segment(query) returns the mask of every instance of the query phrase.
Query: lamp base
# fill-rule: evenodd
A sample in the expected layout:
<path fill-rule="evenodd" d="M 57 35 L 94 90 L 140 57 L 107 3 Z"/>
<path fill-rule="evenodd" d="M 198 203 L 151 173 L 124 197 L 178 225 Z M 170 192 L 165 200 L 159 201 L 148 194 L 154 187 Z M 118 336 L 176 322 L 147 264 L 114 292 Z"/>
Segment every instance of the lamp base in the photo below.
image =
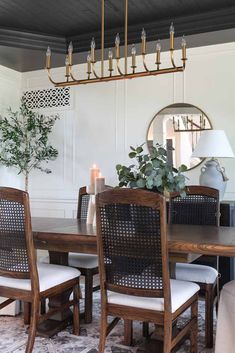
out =
<path fill-rule="evenodd" d="M 211 159 L 210 161 L 209 159 L 201 169 L 201 174 L 199 180 L 200 185 L 205 186 L 211 187 L 219 190 L 220 200 L 222 200 L 223 199 L 227 183 L 228 178 L 226 177 L 224 172 L 224 168 L 221 168 L 220 164 L 219 163 L 216 159 Z"/>

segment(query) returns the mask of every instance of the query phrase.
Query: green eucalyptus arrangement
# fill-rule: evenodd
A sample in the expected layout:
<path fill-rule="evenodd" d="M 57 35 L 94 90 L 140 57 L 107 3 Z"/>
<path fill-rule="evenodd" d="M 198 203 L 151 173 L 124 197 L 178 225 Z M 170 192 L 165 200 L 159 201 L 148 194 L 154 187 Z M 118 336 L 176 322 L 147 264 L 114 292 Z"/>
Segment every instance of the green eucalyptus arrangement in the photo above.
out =
<path fill-rule="evenodd" d="M 136 163 L 129 166 L 125 166 L 120 164 L 116 165 L 116 168 L 119 180 L 119 186 L 122 187 L 124 186 L 132 188 L 144 188 L 158 192 L 163 194 L 163 193 L 175 191 L 179 192 L 182 197 L 185 196 L 185 180 L 186 178 L 182 173 L 188 169 L 185 165 L 181 165 L 178 169 L 169 164 L 167 157 L 167 150 L 158 144 L 152 147 L 150 153 L 144 153 L 143 144 L 135 148 L 130 146 L 131 151 L 128 156 L 132 159 L 135 159 Z"/>
<path fill-rule="evenodd" d="M 0 164 L 1 164 L 7 167 L 14 167 L 18 169 L 18 174 L 22 173 L 25 178 L 25 190 L 28 191 L 28 177 L 32 169 L 38 169 L 46 173 L 51 173 L 51 170 L 42 166 L 42 162 L 48 163 L 48 161 L 57 159 L 58 151 L 50 143 L 49 145 L 48 137 L 51 132 L 56 120 L 59 118 L 58 115 L 46 116 L 32 111 L 28 109 L 26 103 L 22 100 L 19 112 L 14 112 L 10 107 L 8 110 L 9 117 L 0 117 Z"/>

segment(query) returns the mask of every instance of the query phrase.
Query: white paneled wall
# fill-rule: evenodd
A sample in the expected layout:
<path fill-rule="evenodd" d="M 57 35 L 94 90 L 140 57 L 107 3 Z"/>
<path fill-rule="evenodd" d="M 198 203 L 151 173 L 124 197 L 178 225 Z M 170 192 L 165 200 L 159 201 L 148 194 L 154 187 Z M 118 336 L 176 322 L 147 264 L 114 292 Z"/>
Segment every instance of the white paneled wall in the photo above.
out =
<path fill-rule="evenodd" d="M 21 94 L 21 90 L 22 74 L 15 71 L 2 66 L 0 66 L 0 112 L 1 116 L 7 116 L 7 110 L 10 106 L 12 109 L 17 111 L 19 107 Z M 23 184 L 23 179 L 16 175 L 16 170 L 13 168 L 6 168 L 0 165 L 0 185 L 22 188 Z"/>
<path fill-rule="evenodd" d="M 58 111 L 61 117 L 56 126 L 53 136 L 53 141 L 59 150 L 59 158 L 49 166 L 54 171 L 50 175 L 34 172 L 30 179 L 30 193 L 32 201 L 32 215 L 63 217 L 73 217 L 75 213 L 78 188 L 88 183 L 89 177 L 89 167 L 94 163 L 98 164 L 106 178 L 106 184 L 117 185 L 115 166 L 118 163 L 129 163 L 128 158 L 129 146 L 144 142 L 146 138 L 147 128 L 154 115 L 165 106 L 178 102 L 186 102 L 198 106 L 208 115 L 214 128 L 225 129 L 235 152 L 235 101 L 234 97 L 235 73 L 235 43 L 219 45 L 189 49 L 187 67 L 185 73 L 170 74 L 153 77 L 72 87 L 71 91 L 73 102 L 71 108 Z M 48 82 L 46 72 L 42 70 L 23 74 L 22 90 L 29 90 L 52 87 Z M 223 159 L 222 163 L 226 168 L 229 179 L 225 199 L 235 199 L 235 159 Z M 187 173 L 190 183 L 197 184 L 200 171 L 199 167 Z M 64 74 L 64 69 L 54 69 L 55 79 L 61 79 Z M 79 65 L 78 70 L 84 73 L 86 69 L 85 65 Z M 53 109 L 46 109 L 44 113 L 53 113 Z"/>

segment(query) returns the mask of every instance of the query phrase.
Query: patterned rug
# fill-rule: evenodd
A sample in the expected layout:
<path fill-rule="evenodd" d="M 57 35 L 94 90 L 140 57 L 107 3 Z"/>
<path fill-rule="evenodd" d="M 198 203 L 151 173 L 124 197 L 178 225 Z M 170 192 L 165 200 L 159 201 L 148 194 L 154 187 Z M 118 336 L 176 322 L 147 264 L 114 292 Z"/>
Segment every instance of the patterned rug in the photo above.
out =
<path fill-rule="evenodd" d="M 50 339 L 48 339 L 37 337 L 34 347 L 34 353 L 98 353 L 99 331 L 100 303 L 99 293 L 96 292 L 94 300 L 94 318 L 92 324 L 86 325 L 81 321 L 81 336 L 75 336 L 71 334 L 72 330 L 71 327 Z M 25 353 L 25 344 L 27 339 L 26 328 L 23 323 L 23 319 L 21 315 L 17 317 L 0 316 L 0 353 Z M 123 331 L 123 324 L 121 320 L 118 325 L 113 330 L 108 337 L 106 341 L 106 348 L 105 352 L 110 353 L 135 353 L 140 346 L 143 345 L 142 331 L 142 327 L 141 323 L 137 322 L 134 323 L 134 347 L 127 347 L 122 345 Z M 213 353 L 213 350 L 205 349 L 204 346 L 204 302 L 199 301 L 199 321 L 198 350 L 199 353 Z M 176 353 L 189 353 L 189 342 L 185 341 L 184 345 Z M 183 317 L 179 320 L 179 324 L 182 324 L 187 318 L 190 313 L 185 313 Z"/>

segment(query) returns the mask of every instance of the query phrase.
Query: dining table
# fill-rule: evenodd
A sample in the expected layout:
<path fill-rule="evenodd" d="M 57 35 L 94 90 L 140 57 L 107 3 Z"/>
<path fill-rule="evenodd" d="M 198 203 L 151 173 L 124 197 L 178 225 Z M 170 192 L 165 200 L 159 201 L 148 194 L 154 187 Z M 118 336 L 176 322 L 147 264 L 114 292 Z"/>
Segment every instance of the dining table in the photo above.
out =
<path fill-rule="evenodd" d="M 71 252 L 97 254 L 97 244 L 96 227 L 83 221 L 77 219 L 57 218 L 32 217 L 32 226 L 35 249 L 48 250 L 49 252 L 50 263 L 61 265 L 68 265 L 68 253 Z M 172 264 L 179 262 L 191 262 L 196 258 L 202 255 L 213 255 L 235 257 L 235 227 L 222 227 L 199 225 L 167 225 L 168 243 L 169 258 Z M 64 329 L 71 321 L 71 311 L 68 309 L 57 316 L 41 325 L 39 329 L 40 334 L 44 336 L 51 336 L 60 330 Z M 67 302 L 71 293 L 66 291 L 64 294 L 50 299 L 49 304 L 50 307 L 57 307 Z"/>

